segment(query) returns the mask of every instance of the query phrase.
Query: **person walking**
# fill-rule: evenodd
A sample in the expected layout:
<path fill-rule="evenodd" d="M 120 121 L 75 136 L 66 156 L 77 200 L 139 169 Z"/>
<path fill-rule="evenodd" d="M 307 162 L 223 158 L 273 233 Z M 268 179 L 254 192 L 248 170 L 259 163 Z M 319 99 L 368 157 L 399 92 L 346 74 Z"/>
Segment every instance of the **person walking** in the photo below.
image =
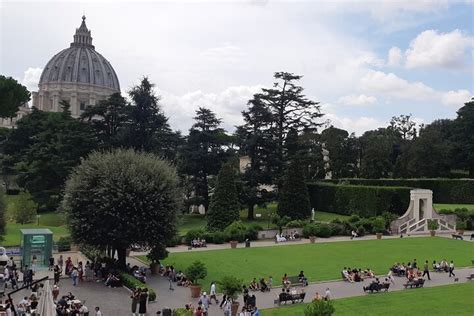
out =
<path fill-rule="evenodd" d="M 226 298 L 221 302 L 223 302 L 224 312 L 224 316 L 230 316 L 231 314 L 231 306 L 232 304 L 230 299 Z"/>
<path fill-rule="evenodd" d="M 225 294 L 223 294 L 223 297 L 220 305 L 218 306 L 222 309 L 224 305 L 225 304 L 227 299 L 227 295 Z"/>
<path fill-rule="evenodd" d="M 135 288 L 131 295 L 132 303 L 131 307 L 132 315 L 132 316 L 136 316 L 137 308 L 139 304 L 140 300 L 140 295 L 141 293 L 140 288 Z"/>
<path fill-rule="evenodd" d="M 454 269 L 454 264 L 452 259 L 449 265 L 449 277 L 454 276 L 455 276 L 454 271 L 453 273 Z"/>
<path fill-rule="evenodd" d="M 59 283 L 60 278 L 61 274 L 61 268 L 57 265 L 56 264 L 53 270 L 54 276 L 54 285 L 58 285 Z"/>
<path fill-rule="evenodd" d="M 99 306 L 95 307 L 95 316 L 102 316 L 102 312 L 101 312 L 99 307 L 97 307 Z"/>
<path fill-rule="evenodd" d="M 27 287 L 27 289 L 29 289 L 33 280 L 33 274 L 34 274 L 32 269 L 27 266 L 29 265 L 25 265 L 25 268 L 23 272 L 23 285 Z"/>
<path fill-rule="evenodd" d="M 323 297 L 325 301 L 329 301 L 331 298 L 331 293 L 329 288 L 327 288 L 325 292 L 325 296 Z"/>
<path fill-rule="evenodd" d="M 70 275 L 72 279 L 73 286 L 76 286 L 77 285 L 78 277 L 78 271 L 76 267 L 73 267 L 71 272 Z"/>
<path fill-rule="evenodd" d="M 426 274 L 428 278 L 428 280 L 431 280 L 429 270 L 429 265 L 428 260 L 426 260 L 424 266 L 423 276 L 423 278 Z"/>
<path fill-rule="evenodd" d="M 171 271 L 168 275 L 169 286 L 169 290 L 174 291 L 173 284 L 173 279 Z"/>
<path fill-rule="evenodd" d="M 60 255 L 58 261 L 57 259 L 57 264 L 62 272 L 63 269 L 64 262 L 63 255 Z"/>
<path fill-rule="evenodd" d="M 141 316 L 145 316 L 147 312 L 148 291 L 148 290 L 149 289 L 145 288 L 141 291 L 139 298 L 139 315 Z"/>
<path fill-rule="evenodd" d="M 218 303 L 219 305 L 219 302 L 216 295 L 217 295 L 216 292 L 216 285 L 214 281 L 211 283 L 210 292 L 210 304 L 212 304 L 212 299 L 214 299 L 217 305 Z"/>

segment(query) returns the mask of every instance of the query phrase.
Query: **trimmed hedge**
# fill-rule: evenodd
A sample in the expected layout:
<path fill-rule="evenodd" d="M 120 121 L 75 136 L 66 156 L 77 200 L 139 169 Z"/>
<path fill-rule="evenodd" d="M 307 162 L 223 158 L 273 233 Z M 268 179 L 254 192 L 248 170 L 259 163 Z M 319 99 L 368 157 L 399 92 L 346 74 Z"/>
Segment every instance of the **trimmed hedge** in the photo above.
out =
<path fill-rule="evenodd" d="M 324 180 L 324 183 L 361 185 L 368 186 L 390 186 L 429 189 L 433 191 L 433 199 L 434 203 L 453 204 L 474 204 L 474 179 L 447 179 L 443 178 L 427 179 L 354 179 L 346 178 L 344 179 Z"/>
<path fill-rule="evenodd" d="M 310 193 L 311 206 L 317 210 L 346 215 L 358 214 L 359 216 L 368 217 L 380 215 L 385 212 L 390 212 L 396 214 L 401 215 L 407 210 L 410 200 L 410 192 L 411 188 L 403 187 L 371 186 L 337 184 L 318 182 L 308 184 L 309 193 Z"/>
<path fill-rule="evenodd" d="M 147 288 L 149 297 L 148 298 L 149 301 L 155 301 L 156 299 L 156 294 L 154 290 L 148 287 L 133 276 L 127 273 L 121 273 L 120 276 L 121 282 L 122 280 L 123 285 L 132 290 L 136 288 Z"/>

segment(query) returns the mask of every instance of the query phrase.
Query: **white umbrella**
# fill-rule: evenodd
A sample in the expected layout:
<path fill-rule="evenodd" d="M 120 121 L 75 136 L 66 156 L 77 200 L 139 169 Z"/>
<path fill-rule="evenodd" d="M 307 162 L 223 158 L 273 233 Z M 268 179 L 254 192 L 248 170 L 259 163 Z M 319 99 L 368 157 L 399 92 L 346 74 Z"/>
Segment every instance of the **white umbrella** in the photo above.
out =
<path fill-rule="evenodd" d="M 56 312 L 52 294 L 52 291 L 48 279 L 44 284 L 43 291 L 38 303 L 36 314 L 40 316 L 55 316 Z"/>

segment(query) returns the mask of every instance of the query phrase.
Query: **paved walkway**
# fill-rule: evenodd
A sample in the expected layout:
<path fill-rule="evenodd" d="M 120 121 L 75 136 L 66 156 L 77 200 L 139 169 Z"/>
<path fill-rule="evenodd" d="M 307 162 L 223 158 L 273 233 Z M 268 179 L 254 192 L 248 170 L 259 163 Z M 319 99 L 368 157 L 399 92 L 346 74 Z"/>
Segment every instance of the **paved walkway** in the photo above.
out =
<path fill-rule="evenodd" d="M 152 310 L 160 310 L 165 307 L 174 308 L 184 307 L 185 304 L 191 302 L 196 306 L 199 299 L 191 299 L 189 288 L 178 287 L 173 284 L 174 291 L 169 290 L 169 283 L 166 278 L 159 276 L 149 277 L 147 284 L 157 292 L 157 302 L 149 304 Z M 362 287 L 369 285 L 372 279 L 368 279 L 363 282 L 357 283 L 352 283 L 341 281 L 333 281 L 329 282 L 313 283 L 303 289 L 307 292 L 304 302 L 311 302 L 316 292 L 324 294 L 326 287 L 330 289 L 333 299 L 367 295 L 385 295 L 385 293 L 373 294 L 364 294 Z M 451 284 L 468 282 L 466 277 L 474 273 L 474 268 L 455 269 L 456 277 L 448 277 L 448 273 L 444 273 L 431 272 L 431 281 L 426 280 L 425 287 L 431 287 Z M 267 293 L 256 292 L 250 293 L 256 295 L 257 306 L 261 309 L 276 307 L 274 301 L 282 288 L 274 288 L 271 292 Z M 390 286 L 389 292 L 398 291 L 415 291 L 418 289 L 404 289 L 403 285 L 407 279 L 403 277 L 395 277 L 395 283 Z M 210 307 L 209 316 L 223 315 L 222 310 L 214 304 Z M 241 294 L 239 300 L 241 307 L 243 303 Z M 217 298 L 221 299 L 220 294 Z"/>
<path fill-rule="evenodd" d="M 231 244 L 227 243 L 223 244 L 210 244 L 206 247 L 202 248 L 193 248 L 191 251 L 187 245 L 179 245 L 175 247 L 168 247 L 167 249 L 170 253 L 205 251 L 229 249 Z M 302 238 L 301 240 L 276 243 L 272 240 L 259 240 L 251 242 L 251 247 L 270 247 L 297 244 L 305 244 L 310 242 L 309 239 Z M 323 238 L 316 238 L 316 243 L 323 243 L 338 242 L 351 241 L 350 236 L 335 236 L 337 237 Z M 353 240 L 372 240 L 376 239 L 376 235 L 368 235 L 357 238 Z M 474 231 L 465 231 L 464 236 L 464 240 L 470 241 L 470 236 Z M 404 238 L 409 238 L 428 237 L 429 235 L 424 234 L 422 235 L 416 235 L 404 236 Z M 138 256 L 145 255 L 149 252 L 131 252 L 130 256 Z M 451 233 L 438 233 L 437 236 L 448 238 L 452 238 Z M 383 239 L 397 239 L 401 237 L 398 234 L 393 236 L 383 236 Z M 237 247 L 241 248 L 245 247 L 245 243 L 239 243 Z"/>

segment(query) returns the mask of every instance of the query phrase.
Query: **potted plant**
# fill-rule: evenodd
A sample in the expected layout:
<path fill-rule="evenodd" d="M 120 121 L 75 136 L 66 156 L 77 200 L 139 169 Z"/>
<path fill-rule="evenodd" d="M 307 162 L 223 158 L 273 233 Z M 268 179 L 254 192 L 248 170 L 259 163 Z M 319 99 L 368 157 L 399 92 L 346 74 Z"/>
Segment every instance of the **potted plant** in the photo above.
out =
<path fill-rule="evenodd" d="M 381 239 L 384 231 L 385 231 L 385 219 L 379 216 L 375 218 L 372 224 L 374 232 L 376 233 L 377 239 Z"/>
<path fill-rule="evenodd" d="M 310 236 L 309 237 L 311 243 L 315 243 L 316 238 L 317 237 L 312 235 Z"/>
<path fill-rule="evenodd" d="M 242 289 L 243 281 L 233 276 L 224 276 L 219 283 L 221 289 L 223 294 L 227 296 L 231 301 L 232 303 L 231 310 L 231 314 L 232 316 L 236 316 L 238 311 L 239 304 L 237 301 L 238 296 L 242 291 Z"/>
<path fill-rule="evenodd" d="M 198 282 L 199 279 L 204 279 L 207 275 L 207 269 L 204 264 L 200 261 L 194 261 L 185 271 L 186 277 L 193 283 L 190 287 L 191 291 L 191 297 L 194 298 L 198 298 L 200 295 L 202 287 Z"/>
<path fill-rule="evenodd" d="M 224 233 L 227 237 L 230 243 L 231 247 L 232 248 L 236 248 L 239 242 L 245 241 L 245 237 L 246 227 L 241 221 L 236 221 L 231 224 L 225 228 Z"/>
<path fill-rule="evenodd" d="M 433 238 L 435 236 L 436 232 L 436 231 L 439 227 L 439 224 L 437 220 L 435 219 L 430 219 L 432 220 L 428 220 L 428 229 L 430 230 L 430 234 Z"/>
<path fill-rule="evenodd" d="M 150 261 L 150 270 L 152 275 L 154 275 L 158 274 L 160 266 L 160 260 L 166 258 L 168 254 L 168 252 L 165 248 L 161 247 L 153 247 L 149 252 L 147 256 L 147 257 Z"/>
<path fill-rule="evenodd" d="M 467 226 L 467 225 L 466 221 L 462 220 L 458 220 L 456 223 L 456 229 L 459 235 L 463 235 L 465 230 Z"/>

